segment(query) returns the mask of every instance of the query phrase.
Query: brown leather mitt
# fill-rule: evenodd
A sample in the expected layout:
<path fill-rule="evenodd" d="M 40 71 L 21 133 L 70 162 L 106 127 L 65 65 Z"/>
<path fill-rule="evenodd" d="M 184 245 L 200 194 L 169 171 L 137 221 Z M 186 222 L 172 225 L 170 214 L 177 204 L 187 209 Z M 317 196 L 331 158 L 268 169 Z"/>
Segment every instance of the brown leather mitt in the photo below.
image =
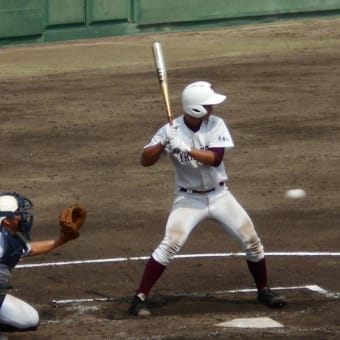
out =
<path fill-rule="evenodd" d="M 59 220 L 61 228 L 60 232 L 60 236 L 64 241 L 68 241 L 76 239 L 79 237 L 79 231 L 85 221 L 87 214 L 86 209 L 82 206 L 76 203 L 65 207 L 60 211 Z"/>

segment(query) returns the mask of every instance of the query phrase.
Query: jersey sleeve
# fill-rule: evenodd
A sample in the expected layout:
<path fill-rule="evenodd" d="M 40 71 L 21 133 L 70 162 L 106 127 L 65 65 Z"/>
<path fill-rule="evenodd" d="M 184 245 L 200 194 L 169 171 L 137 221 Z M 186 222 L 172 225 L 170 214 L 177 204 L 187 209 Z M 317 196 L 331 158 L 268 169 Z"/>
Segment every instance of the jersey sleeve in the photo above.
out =
<path fill-rule="evenodd" d="M 157 144 L 160 143 L 165 140 L 166 136 L 166 125 L 164 125 L 154 134 L 149 143 L 144 146 L 144 148 L 146 148 Z"/>
<path fill-rule="evenodd" d="M 23 249 L 23 255 L 21 256 L 27 256 L 31 251 L 31 245 L 28 243 L 26 243 L 26 248 Z"/>
<path fill-rule="evenodd" d="M 209 142 L 209 148 L 230 148 L 234 147 L 234 143 L 231 135 L 226 125 L 222 119 L 216 119 L 216 124 L 210 137 Z"/>

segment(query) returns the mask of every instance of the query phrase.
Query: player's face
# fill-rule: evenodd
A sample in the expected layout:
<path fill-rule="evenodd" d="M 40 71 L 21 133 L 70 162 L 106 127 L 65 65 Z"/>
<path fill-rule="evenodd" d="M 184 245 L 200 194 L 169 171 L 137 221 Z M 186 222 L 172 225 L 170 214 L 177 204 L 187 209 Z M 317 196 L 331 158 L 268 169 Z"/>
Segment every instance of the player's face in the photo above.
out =
<path fill-rule="evenodd" d="M 209 119 L 209 117 L 213 110 L 213 105 L 204 105 L 202 106 L 206 109 L 207 113 L 206 115 L 202 117 L 205 121 Z"/>
<path fill-rule="evenodd" d="M 203 122 L 201 121 L 206 121 L 210 118 L 209 117 L 213 110 L 213 106 L 211 105 L 203 105 L 207 112 L 203 117 L 198 117 L 200 118 L 193 117 L 187 114 L 185 114 L 185 120 L 189 126 L 196 127 L 201 126 L 199 125 Z"/>
<path fill-rule="evenodd" d="M 15 234 L 19 229 L 20 219 L 21 221 L 21 216 L 16 215 L 12 217 L 6 217 L 3 222 L 3 223 L 6 228 L 11 234 Z"/>
<path fill-rule="evenodd" d="M 213 110 L 213 105 L 203 105 L 203 106 L 206 110 L 208 114 L 211 114 Z"/>

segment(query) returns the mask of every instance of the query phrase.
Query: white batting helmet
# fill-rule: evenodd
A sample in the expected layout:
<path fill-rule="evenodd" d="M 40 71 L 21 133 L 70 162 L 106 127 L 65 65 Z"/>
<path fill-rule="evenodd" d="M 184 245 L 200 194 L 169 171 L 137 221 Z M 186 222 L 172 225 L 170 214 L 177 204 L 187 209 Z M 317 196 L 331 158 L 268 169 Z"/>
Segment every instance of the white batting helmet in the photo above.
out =
<path fill-rule="evenodd" d="M 220 94 L 216 93 L 214 89 L 210 83 L 205 81 L 196 81 L 186 86 L 182 94 L 182 102 L 184 111 L 189 115 L 193 117 L 198 118 L 202 117 L 207 114 L 207 110 L 205 109 L 203 105 L 212 105 L 219 104 L 226 100 L 227 96 Z"/>
<path fill-rule="evenodd" d="M 30 240 L 30 232 L 33 222 L 33 205 L 31 201 L 27 198 L 15 192 L 9 192 L 5 193 L 0 193 L 0 228 L 3 220 L 7 217 L 12 217 L 18 214 L 21 218 L 19 224 L 19 230 L 27 240 Z"/>
<path fill-rule="evenodd" d="M 14 196 L 8 195 L 2 195 L 4 196 L 0 196 L 0 225 L 5 218 L 11 214 L 9 213 L 14 213 L 18 208 L 18 204 L 17 200 Z"/>

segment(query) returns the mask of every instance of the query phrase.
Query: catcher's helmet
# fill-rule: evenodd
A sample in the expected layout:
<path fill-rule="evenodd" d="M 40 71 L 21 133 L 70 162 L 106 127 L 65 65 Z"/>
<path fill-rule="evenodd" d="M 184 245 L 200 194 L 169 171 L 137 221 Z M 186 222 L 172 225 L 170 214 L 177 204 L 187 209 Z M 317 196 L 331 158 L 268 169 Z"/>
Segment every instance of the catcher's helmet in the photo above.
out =
<path fill-rule="evenodd" d="M 0 193 L 0 227 L 2 222 L 5 218 L 17 215 L 21 216 L 19 227 L 19 230 L 27 240 L 30 240 L 30 232 L 33 222 L 33 205 L 31 201 L 27 198 L 15 192 L 9 192 L 7 193 Z"/>
<path fill-rule="evenodd" d="M 228 96 L 216 93 L 214 89 L 210 83 L 205 81 L 196 81 L 186 86 L 182 94 L 182 102 L 184 111 L 189 115 L 193 117 L 198 118 L 202 117 L 207 114 L 207 110 L 205 109 L 203 105 L 213 105 L 222 103 Z"/>

